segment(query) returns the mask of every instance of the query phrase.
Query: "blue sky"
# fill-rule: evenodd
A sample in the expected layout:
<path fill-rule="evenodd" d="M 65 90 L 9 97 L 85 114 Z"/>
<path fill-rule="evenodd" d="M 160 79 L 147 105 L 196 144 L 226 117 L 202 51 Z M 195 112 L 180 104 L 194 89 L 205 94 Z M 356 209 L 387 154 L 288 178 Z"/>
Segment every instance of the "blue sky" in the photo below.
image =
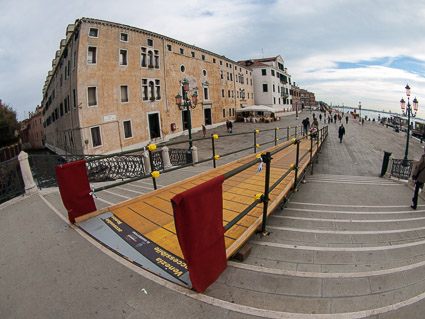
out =
<path fill-rule="evenodd" d="M 206 49 L 234 60 L 240 60 L 281 55 L 292 78 L 299 86 L 314 92 L 317 99 L 328 103 L 355 106 L 361 101 L 364 108 L 400 112 L 399 100 L 405 95 L 404 88 L 407 82 L 411 87 L 412 93 L 419 101 L 419 116 L 425 119 L 425 8 L 425 2 L 421 0 L 400 1 L 396 0 L 248 0 L 179 0 L 156 1 L 136 0 L 119 1 L 111 0 L 74 1 L 54 0 L 0 0 L 2 15 L 0 22 L 0 99 L 14 108 L 21 120 L 41 102 L 42 89 L 47 74 L 51 67 L 51 62 L 68 25 L 82 17 L 102 19 L 129 25 L 159 33 Z"/>

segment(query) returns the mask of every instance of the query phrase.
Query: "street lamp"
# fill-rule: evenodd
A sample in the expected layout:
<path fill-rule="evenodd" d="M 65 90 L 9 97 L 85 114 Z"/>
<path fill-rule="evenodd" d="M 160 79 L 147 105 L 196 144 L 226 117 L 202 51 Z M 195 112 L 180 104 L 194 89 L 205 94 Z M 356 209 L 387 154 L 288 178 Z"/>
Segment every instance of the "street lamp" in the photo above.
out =
<path fill-rule="evenodd" d="M 416 114 L 418 110 L 418 101 L 415 96 L 413 103 L 413 111 L 410 102 L 410 88 L 408 84 L 407 84 L 405 88 L 406 90 L 406 94 L 408 98 L 407 107 L 406 106 L 405 101 L 403 98 L 400 100 L 401 108 L 404 116 L 406 112 L 407 113 L 408 119 L 407 135 L 405 153 L 404 159 L 403 161 L 404 165 L 407 165 L 408 155 L 409 140 L 410 134 L 410 117 L 416 117 Z"/>
<path fill-rule="evenodd" d="M 194 109 L 195 108 L 197 103 L 198 103 L 198 97 L 197 92 L 194 92 L 194 94 L 192 94 L 192 101 L 188 100 L 189 83 L 187 79 L 186 78 L 182 80 L 183 88 L 183 95 L 182 97 L 179 93 L 175 96 L 176 100 L 176 103 L 181 111 L 186 110 L 187 112 L 188 123 L 189 139 L 189 145 L 191 150 L 192 148 L 192 138 L 191 131 L 192 127 L 191 118 L 190 108 Z M 182 102 L 183 99 L 183 104 Z"/>

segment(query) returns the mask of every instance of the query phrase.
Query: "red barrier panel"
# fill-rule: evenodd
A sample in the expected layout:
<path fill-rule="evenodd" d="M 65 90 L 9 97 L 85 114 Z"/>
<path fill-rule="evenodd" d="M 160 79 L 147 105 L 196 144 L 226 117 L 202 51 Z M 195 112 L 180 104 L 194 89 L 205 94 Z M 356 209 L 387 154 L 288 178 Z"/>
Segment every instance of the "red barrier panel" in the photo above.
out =
<path fill-rule="evenodd" d="M 208 286 L 214 282 L 227 266 L 226 252 L 224 236 L 225 230 L 223 226 L 223 213 L 222 184 L 224 180 L 224 176 L 222 175 L 174 196 L 171 200 L 173 205 L 176 230 L 179 241 L 189 272 L 191 281 L 194 289 L 199 292 L 203 292 Z"/>
<path fill-rule="evenodd" d="M 75 223 L 75 218 L 86 214 L 95 211 L 96 207 L 93 198 L 90 194 L 91 191 L 85 164 L 85 160 L 78 161 L 56 166 L 55 169 L 59 188 L 63 203 L 68 212 L 69 219 L 71 223 Z"/>

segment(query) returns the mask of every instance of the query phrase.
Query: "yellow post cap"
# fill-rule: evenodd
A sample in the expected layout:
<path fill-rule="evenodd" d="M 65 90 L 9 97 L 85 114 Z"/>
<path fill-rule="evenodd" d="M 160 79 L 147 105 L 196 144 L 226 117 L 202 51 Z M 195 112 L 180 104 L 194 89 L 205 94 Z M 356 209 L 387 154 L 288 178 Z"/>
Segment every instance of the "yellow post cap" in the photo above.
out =
<path fill-rule="evenodd" d="M 148 148 L 150 152 L 151 151 L 152 152 L 153 151 L 157 148 L 156 145 L 157 144 L 149 144 Z"/>
<path fill-rule="evenodd" d="M 276 127 L 276 130 L 279 130 L 279 127 Z"/>
<path fill-rule="evenodd" d="M 256 144 L 256 147 L 259 148 L 261 146 L 258 144 Z"/>
<path fill-rule="evenodd" d="M 151 174 L 153 178 L 158 178 L 160 174 L 159 171 L 153 171 Z"/>
<path fill-rule="evenodd" d="M 256 158 L 260 158 L 262 154 L 260 154 L 262 153 L 258 154 L 257 153 Z"/>
<path fill-rule="evenodd" d="M 292 164 L 291 163 L 290 168 L 293 168 L 294 166 L 294 164 Z"/>
<path fill-rule="evenodd" d="M 276 141 L 279 141 L 279 138 L 277 138 Z"/>
<path fill-rule="evenodd" d="M 218 160 L 220 157 L 220 155 L 216 155 L 214 156 L 215 160 Z"/>
<path fill-rule="evenodd" d="M 295 142 L 297 140 L 294 138 L 293 137 L 292 142 Z"/>
<path fill-rule="evenodd" d="M 214 139 L 218 139 L 219 136 L 216 134 L 214 134 L 213 137 Z"/>
<path fill-rule="evenodd" d="M 255 130 L 255 133 L 259 133 L 259 130 Z"/>
<path fill-rule="evenodd" d="M 259 193 L 255 195 L 255 200 L 256 200 L 260 199 L 263 194 Z"/>

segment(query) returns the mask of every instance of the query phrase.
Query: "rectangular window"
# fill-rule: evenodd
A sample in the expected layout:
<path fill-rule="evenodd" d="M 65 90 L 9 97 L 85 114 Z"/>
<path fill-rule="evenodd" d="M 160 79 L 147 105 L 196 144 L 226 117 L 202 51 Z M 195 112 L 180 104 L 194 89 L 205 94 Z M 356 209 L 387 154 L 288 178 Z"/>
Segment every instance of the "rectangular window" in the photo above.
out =
<path fill-rule="evenodd" d="M 87 100 L 88 106 L 97 106 L 97 88 L 95 87 L 88 87 L 87 90 Z"/>
<path fill-rule="evenodd" d="M 123 121 L 124 134 L 124 138 L 126 139 L 134 137 L 132 136 L 132 132 L 131 121 L 129 120 L 125 121 Z"/>
<path fill-rule="evenodd" d="M 217 59 L 213 58 L 213 63 L 216 64 L 216 60 Z"/>
<path fill-rule="evenodd" d="M 273 70 L 271 70 L 271 75 L 274 76 L 275 76 L 275 71 Z"/>
<path fill-rule="evenodd" d="M 230 81 L 233 81 L 232 74 L 231 72 L 230 75 Z"/>
<path fill-rule="evenodd" d="M 92 139 L 92 146 L 94 147 L 98 147 L 102 145 L 102 140 L 101 138 L 100 127 L 98 126 L 94 127 L 93 126 L 90 130 Z"/>
<path fill-rule="evenodd" d="M 99 30 L 96 28 L 90 28 L 89 31 L 89 37 L 98 38 L 98 34 Z"/>
<path fill-rule="evenodd" d="M 128 102 L 129 101 L 128 92 L 128 86 L 126 85 L 121 85 L 120 89 L 121 93 L 121 102 L 124 103 Z"/>
<path fill-rule="evenodd" d="M 191 53 L 191 57 L 194 58 L 195 58 L 195 52 L 192 51 Z"/>
<path fill-rule="evenodd" d="M 273 87 L 273 92 L 275 92 L 275 84 L 273 84 L 272 89 Z"/>
<path fill-rule="evenodd" d="M 142 79 L 142 97 L 143 101 L 147 101 L 148 99 L 148 83 L 147 79 Z"/>
<path fill-rule="evenodd" d="M 97 47 L 93 47 L 89 46 L 88 49 L 88 53 L 87 62 L 90 64 L 96 64 L 97 60 Z"/>
<path fill-rule="evenodd" d="M 159 68 L 159 50 L 154 50 L 154 62 L 155 68 Z"/>
<path fill-rule="evenodd" d="M 268 73 L 266 73 L 266 69 L 262 69 L 261 72 L 262 70 L 262 76 L 264 76 Z"/>
<path fill-rule="evenodd" d="M 184 55 L 182 54 L 184 54 L 184 49 L 182 48 L 180 48 L 180 54 Z"/>
<path fill-rule="evenodd" d="M 64 112 L 63 103 L 60 103 L 60 108 L 59 106 L 60 113 L 61 118 L 64 114 Z"/>
<path fill-rule="evenodd" d="M 76 90 L 74 88 L 73 91 L 73 108 L 75 109 L 77 106 L 76 94 Z"/>
<path fill-rule="evenodd" d="M 204 98 L 205 100 L 209 100 L 209 96 L 208 87 L 204 87 Z"/>
<path fill-rule="evenodd" d="M 228 97 L 230 98 L 231 97 L 231 93 L 229 89 L 228 91 Z"/>
<path fill-rule="evenodd" d="M 172 50 L 172 46 L 169 44 L 167 44 L 167 51 L 171 52 Z"/>
<path fill-rule="evenodd" d="M 126 33 L 121 33 L 120 36 L 120 41 L 124 42 L 128 42 L 128 34 Z"/>
<path fill-rule="evenodd" d="M 120 49 L 119 56 L 119 64 L 123 66 L 126 66 L 127 64 L 127 50 Z"/>
<path fill-rule="evenodd" d="M 147 45 L 151 47 L 153 47 L 154 44 L 153 39 L 147 39 Z"/>
<path fill-rule="evenodd" d="M 141 67 L 146 67 L 147 65 L 147 60 L 146 62 L 147 57 L 147 53 L 146 48 L 142 47 L 141 48 Z"/>
<path fill-rule="evenodd" d="M 160 100 L 161 98 L 161 93 L 160 80 L 155 80 L 155 94 L 156 100 Z"/>
<path fill-rule="evenodd" d="M 205 55 L 202 55 L 202 60 L 206 61 L 205 60 Z"/>
<path fill-rule="evenodd" d="M 263 92 L 268 92 L 268 85 L 267 84 L 263 84 Z"/>
<path fill-rule="evenodd" d="M 227 117 L 226 116 L 226 109 L 223 108 L 223 118 Z"/>
<path fill-rule="evenodd" d="M 225 97 L 225 91 L 226 90 L 222 89 L 222 97 Z"/>

